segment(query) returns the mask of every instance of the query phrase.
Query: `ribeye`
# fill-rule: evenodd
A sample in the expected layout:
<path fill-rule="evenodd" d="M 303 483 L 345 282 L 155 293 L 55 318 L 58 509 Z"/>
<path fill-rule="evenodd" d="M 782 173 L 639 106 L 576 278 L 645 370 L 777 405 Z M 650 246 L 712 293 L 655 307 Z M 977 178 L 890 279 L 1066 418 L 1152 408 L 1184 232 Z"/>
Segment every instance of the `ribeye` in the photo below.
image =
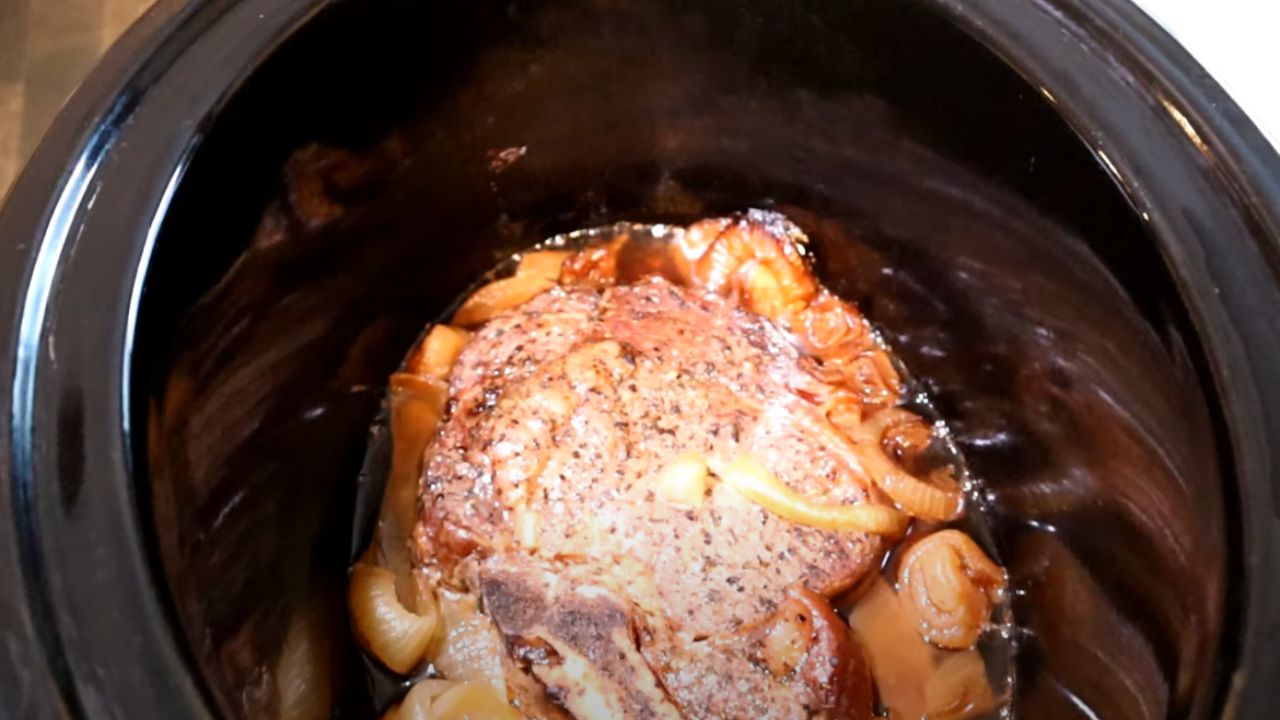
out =
<path fill-rule="evenodd" d="M 819 503 L 857 503 L 871 493 L 817 429 L 826 419 L 799 391 L 820 383 L 809 360 L 772 323 L 725 300 L 651 278 L 638 284 L 603 288 L 557 287 L 486 324 L 476 333 L 452 368 L 449 413 L 428 453 L 414 551 L 435 582 L 479 594 L 518 662 L 507 664 L 535 676 L 559 706 L 582 717 L 802 717 L 831 713 L 831 688 L 853 680 L 769 671 L 760 653 L 763 635 L 789 597 L 824 598 L 842 590 L 877 563 L 884 543 L 878 536 L 806 527 L 780 518 L 721 485 L 712 484 L 704 501 L 691 506 L 668 503 L 656 493 L 655 479 L 677 457 L 694 452 L 714 468 L 745 452 L 759 458 L 783 483 Z M 814 622 L 810 641 L 841 647 L 844 624 Z M 570 674 L 527 659 L 576 656 Z M 826 658 L 843 673 L 845 658 Z"/>

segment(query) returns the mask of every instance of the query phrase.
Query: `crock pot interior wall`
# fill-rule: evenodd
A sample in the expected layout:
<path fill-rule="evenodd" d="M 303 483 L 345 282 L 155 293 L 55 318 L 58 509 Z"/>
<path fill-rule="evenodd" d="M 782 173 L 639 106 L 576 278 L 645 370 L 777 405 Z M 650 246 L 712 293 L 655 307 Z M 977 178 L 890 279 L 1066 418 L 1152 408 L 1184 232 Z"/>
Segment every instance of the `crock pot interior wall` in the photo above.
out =
<path fill-rule="evenodd" d="M 1013 573 L 1020 646 L 1016 702 L 1025 718 L 1076 717 L 1086 705 L 1102 717 L 1162 718 L 1200 713 L 1213 687 L 1227 571 L 1220 469 L 1195 340 L 1154 245 L 1105 173 L 1039 94 L 974 42 L 917 6 L 890 1 L 649 3 L 439 4 L 366 0 L 338 5 L 307 25 L 243 87 L 216 118 L 176 193 L 147 276 L 137 339 L 135 412 L 150 430 L 137 467 L 148 469 L 157 553 L 170 582 L 176 615 L 217 706 L 228 716 L 275 716 L 282 698 L 276 674 L 287 635 L 335 638 L 304 647 L 334 691 L 328 699 L 358 714 L 371 712 L 341 608 L 360 461 L 387 376 L 422 327 L 497 258 L 558 231 L 625 219 L 678 221 L 757 205 L 784 210 L 813 236 L 825 279 L 864 307 L 936 402 L 990 496 L 997 548 Z M 282 178 L 289 155 L 313 142 L 355 151 L 371 168 L 356 179 L 320 173 L 321 216 Z M 522 146 L 524 156 L 504 168 L 493 153 Z"/>

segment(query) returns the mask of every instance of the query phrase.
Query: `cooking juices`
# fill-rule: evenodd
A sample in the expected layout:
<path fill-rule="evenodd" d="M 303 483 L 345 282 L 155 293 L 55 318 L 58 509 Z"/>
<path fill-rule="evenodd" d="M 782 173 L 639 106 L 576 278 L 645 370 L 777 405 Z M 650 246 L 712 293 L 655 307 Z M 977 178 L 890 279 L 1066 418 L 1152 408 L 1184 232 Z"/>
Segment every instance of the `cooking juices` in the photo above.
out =
<path fill-rule="evenodd" d="M 388 696 L 389 717 L 964 718 L 1004 713 L 1011 680 L 1006 575 L 985 548 L 977 495 L 943 426 L 861 314 L 814 279 L 804 233 L 778 213 L 751 211 L 684 227 L 624 224 L 558 237 L 505 263 L 458 303 L 448 322 L 431 326 L 389 385 L 390 464 L 380 518 L 372 543 L 353 569 L 349 596 L 354 629 L 370 657 L 410 688 Z"/>

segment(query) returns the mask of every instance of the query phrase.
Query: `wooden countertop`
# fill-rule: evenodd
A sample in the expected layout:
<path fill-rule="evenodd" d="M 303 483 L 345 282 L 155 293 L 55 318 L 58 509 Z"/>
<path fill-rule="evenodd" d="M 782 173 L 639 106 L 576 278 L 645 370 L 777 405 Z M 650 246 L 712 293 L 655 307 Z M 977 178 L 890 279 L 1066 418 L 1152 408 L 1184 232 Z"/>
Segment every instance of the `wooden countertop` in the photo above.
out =
<path fill-rule="evenodd" d="M 110 44 L 151 4 L 152 0 L 0 0 L 0 198 L 6 195 L 9 187 L 60 107 Z"/>

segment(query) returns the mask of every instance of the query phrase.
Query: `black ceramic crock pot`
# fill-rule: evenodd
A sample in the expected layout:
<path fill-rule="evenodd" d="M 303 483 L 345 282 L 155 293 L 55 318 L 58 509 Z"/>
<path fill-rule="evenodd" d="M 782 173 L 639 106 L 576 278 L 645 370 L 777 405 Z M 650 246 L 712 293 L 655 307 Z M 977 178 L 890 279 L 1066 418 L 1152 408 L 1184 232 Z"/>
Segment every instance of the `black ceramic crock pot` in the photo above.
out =
<path fill-rule="evenodd" d="M 372 716 L 371 691 L 346 638 L 339 595 L 354 545 L 361 460 L 386 377 L 421 327 L 497 257 L 555 232 L 621 220 L 674 220 L 756 206 L 785 211 L 813 236 L 824 279 L 865 308 L 934 399 L 986 491 L 996 550 L 1013 575 L 1018 655 L 1014 708 L 1019 718 L 1271 718 L 1280 700 L 1280 476 L 1271 451 L 1280 441 L 1280 160 L 1234 105 L 1171 40 L 1124 0 L 897 0 L 430 3 L 413 0 L 203 0 L 160 3 L 127 34 L 65 108 L 7 201 L 0 229 L 0 716 L 20 718 L 278 717 L 295 708 L 282 702 L 281 646 L 304 611 L 332 625 L 327 664 L 309 680 L 339 717 Z"/>

